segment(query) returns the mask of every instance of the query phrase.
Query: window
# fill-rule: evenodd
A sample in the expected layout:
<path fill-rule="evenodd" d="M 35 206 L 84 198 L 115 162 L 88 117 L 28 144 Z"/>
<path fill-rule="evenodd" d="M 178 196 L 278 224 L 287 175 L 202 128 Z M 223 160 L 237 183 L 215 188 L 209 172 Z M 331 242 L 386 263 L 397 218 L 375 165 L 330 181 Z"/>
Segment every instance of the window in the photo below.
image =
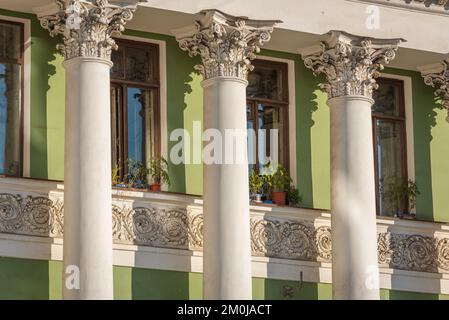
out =
<path fill-rule="evenodd" d="M 4 21 L 0 20 L 0 174 L 17 176 L 21 175 L 21 146 L 22 136 L 21 132 L 23 99 L 22 95 L 23 87 L 23 25 L 18 23 Z"/>
<path fill-rule="evenodd" d="M 254 169 L 260 172 L 263 165 L 259 160 L 265 158 L 265 156 L 271 156 L 270 149 L 273 142 L 269 139 L 271 130 L 278 130 L 278 146 L 277 150 L 279 163 L 288 169 L 288 107 L 289 103 L 288 98 L 288 87 L 287 64 L 283 63 L 263 60 L 255 60 L 253 63 L 256 69 L 248 74 L 247 101 L 247 128 L 255 130 L 256 137 L 255 141 L 248 140 L 248 156 L 249 162 L 256 165 L 250 165 L 250 170 Z M 260 128 L 266 130 L 264 135 L 263 131 L 259 132 Z"/>
<path fill-rule="evenodd" d="M 377 210 L 378 214 L 385 216 L 390 216 L 395 215 L 399 200 L 393 200 L 388 195 L 388 186 L 395 181 L 407 181 L 406 137 L 404 95 L 404 83 L 399 80 L 382 78 L 378 80 L 379 88 L 373 95 L 375 102 L 372 108 L 373 131 L 374 141 L 374 149 L 376 176 Z M 402 204 L 403 208 L 407 208 L 406 204 Z"/>
<path fill-rule="evenodd" d="M 158 45 L 121 40 L 117 40 L 119 49 L 112 54 L 113 67 L 111 71 L 111 124 L 112 146 L 112 167 L 116 166 L 120 169 L 119 174 L 122 179 L 127 174 L 128 160 L 132 159 L 146 164 L 152 156 L 159 154 L 160 137 L 159 122 L 159 56 L 159 50 Z"/>

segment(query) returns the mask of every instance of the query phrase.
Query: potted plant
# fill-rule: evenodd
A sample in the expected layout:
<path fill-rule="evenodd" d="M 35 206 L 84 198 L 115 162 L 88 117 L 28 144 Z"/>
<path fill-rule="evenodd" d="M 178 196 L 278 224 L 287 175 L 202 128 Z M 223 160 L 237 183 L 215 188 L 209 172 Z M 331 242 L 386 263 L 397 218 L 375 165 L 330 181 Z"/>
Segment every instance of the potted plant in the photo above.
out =
<path fill-rule="evenodd" d="M 394 214 L 394 216 L 401 217 L 406 217 L 411 215 L 410 212 L 415 207 L 416 203 L 416 196 L 420 194 L 420 193 L 416 184 L 413 180 L 407 180 L 401 177 L 392 176 L 384 179 L 382 185 L 382 192 L 386 203 L 389 208 Z"/>
<path fill-rule="evenodd" d="M 254 201 L 258 203 L 262 203 L 262 194 L 264 185 L 264 181 L 262 176 L 256 171 L 252 169 L 252 172 L 249 178 L 249 186 L 250 192 L 254 197 Z"/>
<path fill-rule="evenodd" d="M 143 163 L 137 160 L 133 159 L 128 159 L 128 169 L 127 180 L 130 187 L 140 189 L 146 188 L 146 187 L 148 183 L 147 179 L 149 171 Z"/>
<path fill-rule="evenodd" d="M 160 156 L 156 156 L 151 159 L 149 163 L 149 172 L 152 178 L 153 182 L 150 186 L 150 191 L 161 191 L 161 184 L 170 185 L 170 180 L 167 169 L 168 169 L 168 162 L 164 157 Z"/>
<path fill-rule="evenodd" d="M 112 186 L 117 186 L 120 182 L 120 178 L 119 174 L 120 170 L 120 167 L 116 164 L 112 169 L 112 177 L 111 175 Z"/>
<path fill-rule="evenodd" d="M 300 205 L 302 201 L 302 198 L 300 194 L 299 195 L 299 190 L 292 184 L 291 183 L 286 194 L 287 200 L 287 202 L 289 206 L 296 207 Z"/>
<path fill-rule="evenodd" d="M 278 165 L 277 170 L 272 174 L 271 179 L 271 198 L 274 203 L 280 205 L 286 205 L 286 194 L 290 187 L 292 181 L 286 168 L 285 169 L 282 165 Z"/>

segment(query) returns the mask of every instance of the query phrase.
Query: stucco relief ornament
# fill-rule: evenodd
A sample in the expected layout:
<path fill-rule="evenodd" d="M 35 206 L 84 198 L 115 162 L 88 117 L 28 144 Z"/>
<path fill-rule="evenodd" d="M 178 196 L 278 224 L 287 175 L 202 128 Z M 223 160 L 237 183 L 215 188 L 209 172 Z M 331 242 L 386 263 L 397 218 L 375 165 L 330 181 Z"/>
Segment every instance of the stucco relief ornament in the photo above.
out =
<path fill-rule="evenodd" d="M 174 31 L 180 47 L 183 51 L 187 51 L 191 57 L 200 55 L 202 63 L 194 68 L 201 72 L 205 80 L 216 77 L 237 77 L 246 80 L 249 71 L 254 70 L 250 60 L 256 59 L 255 53 L 260 52 L 260 47 L 270 40 L 274 24 L 281 21 L 251 20 L 245 17 L 237 17 L 231 16 L 216 10 L 206 10 L 201 12 L 204 17 L 200 20 L 195 22 L 194 26 L 180 29 Z"/>
<path fill-rule="evenodd" d="M 56 0 L 59 9 L 56 13 L 39 17 L 41 25 L 44 29 L 47 29 L 52 37 L 59 35 L 63 36 L 64 43 L 58 45 L 58 49 L 62 52 L 66 60 L 78 57 L 93 57 L 102 58 L 110 60 L 112 50 L 117 50 L 117 45 L 112 38 L 121 35 L 127 22 L 131 20 L 137 4 L 140 0 L 129 1 L 125 4 L 120 3 L 114 4 L 112 0 Z"/>
<path fill-rule="evenodd" d="M 304 50 L 301 53 L 306 67 L 312 70 L 315 75 L 325 74 L 327 81 L 319 86 L 328 93 L 328 98 L 352 95 L 357 95 L 371 98 L 373 93 L 378 87 L 375 79 L 380 76 L 380 71 L 383 70 L 384 66 L 394 59 L 401 39 L 391 39 L 387 40 L 368 38 L 351 35 L 340 31 L 331 31 L 329 39 L 320 43 L 320 47 L 315 47 Z"/>
<path fill-rule="evenodd" d="M 425 84 L 435 88 L 435 96 L 441 100 L 442 107 L 446 109 L 448 113 L 448 115 L 445 120 L 449 123 L 449 58 L 441 63 L 436 67 L 437 70 L 427 72 L 423 71 L 422 73 Z"/>

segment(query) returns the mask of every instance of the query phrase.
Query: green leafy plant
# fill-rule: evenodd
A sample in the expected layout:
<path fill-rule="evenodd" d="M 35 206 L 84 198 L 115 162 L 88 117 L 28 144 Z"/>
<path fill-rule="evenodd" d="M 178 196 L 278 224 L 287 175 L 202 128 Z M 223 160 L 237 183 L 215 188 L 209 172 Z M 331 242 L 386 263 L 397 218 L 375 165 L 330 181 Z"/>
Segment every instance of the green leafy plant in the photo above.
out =
<path fill-rule="evenodd" d="M 272 175 L 270 179 L 269 186 L 272 191 L 277 192 L 286 192 L 289 190 L 292 180 L 286 168 L 279 164 L 276 170 Z"/>
<path fill-rule="evenodd" d="M 112 185 L 116 185 L 120 183 L 120 177 L 119 173 L 120 171 L 120 167 L 116 164 L 112 169 L 112 174 L 111 178 L 112 182 Z"/>
<path fill-rule="evenodd" d="M 128 171 L 127 180 L 129 184 L 131 187 L 140 188 L 145 188 L 147 184 L 147 177 L 149 173 L 149 171 L 145 165 L 141 162 L 137 160 L 133 159 L 128 159 Z"/>
<path fill-rule="evenodd" d="M 292 206 L 296 207 L 300 205 L 302 201 L 302 198 L 300 194 L 299 195 L 299 190 L 291 184 L 290 184 L 289 188 L 287 192 L 287 201 L 290 206 Z"/>
<path fill-rule="evenodd" d="M 149 172 L 151 176 L 154 183 L 159 185 L 162 184 L 170 185 L 170 178 L 168 174 L 168 163 L 166 159 L 164 157 L 160 156 L 156 156 L 151 159 L 149 163 Z"/>
<path fill-rule="evenodd" d="M 12 176 L 19 176 L 19 169 L 20 165 L 18 161 L 11 161 L 9 165 L 7 171 L 7 175 Z"/>
<path fill-rule="evenodd" d="M 420 193 L 416 183 L 412 180 L 407 180 L 401 177 L 391 176 L 383 179 L 382 186 L 382 192 L 385 200 L 391 211 L 400 216 L 404 214 L 408 213 L 415 207 L 416 203 L 416 198 Z"/>
<path fill-rule="evenodd" d="M 256 171 L 254 170 L 253 169 L 249 178 L 249 188 L 251 193 L 256 194 L 260 194 L 263 192 L 264 186 L 264 181 L 263 177 Z"/>

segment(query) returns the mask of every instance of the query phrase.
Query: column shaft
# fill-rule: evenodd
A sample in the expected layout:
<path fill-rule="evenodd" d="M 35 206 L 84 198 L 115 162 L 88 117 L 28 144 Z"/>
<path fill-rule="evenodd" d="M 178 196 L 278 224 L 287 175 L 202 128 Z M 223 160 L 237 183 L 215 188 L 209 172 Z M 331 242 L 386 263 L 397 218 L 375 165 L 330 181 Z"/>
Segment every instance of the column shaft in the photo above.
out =
<path fill-rule="evenodd" d="M 332 234 L 333 261 L 332 270 L 333 292 L 334 299 L 379 299 L 378 276 L 375 193 L 373 142 L 371 113 L 372 99 L 362 96 L 342 96 L 329 99 L 331 128 L 331 180 Z"/>
<path fill-rule="evenodd" d="M 252 299 L 250 226 L 247 153 L 246 148 L 246 139 L 243 144 L 236 145 L 245 155 L 245 163 L 204 165 L 204 292 L 204 299 Z M 246 130 L 246 91 L 247 81 L 237 78 L 218 77 L 203 81 L 204 95 L 204 129 L 217 129 L 224 137 L 226 129 L 233 129 Z"/>
<path fill-rule="evenodd" d="M 83 57 L 65 61 L 66 77 L 65 168 L 64 253 L 64 267 L 63 298 L 68 299 L 113 299 L 112 248 L 111 162 L 110 123 L 110 68 L 112 64 L 109 60 L 98 58 L 87 58 Z M 70 270 L 71 266 L 79 267 L 79 291 L 65 284 L 68 276 L 65 271 Z"/>

